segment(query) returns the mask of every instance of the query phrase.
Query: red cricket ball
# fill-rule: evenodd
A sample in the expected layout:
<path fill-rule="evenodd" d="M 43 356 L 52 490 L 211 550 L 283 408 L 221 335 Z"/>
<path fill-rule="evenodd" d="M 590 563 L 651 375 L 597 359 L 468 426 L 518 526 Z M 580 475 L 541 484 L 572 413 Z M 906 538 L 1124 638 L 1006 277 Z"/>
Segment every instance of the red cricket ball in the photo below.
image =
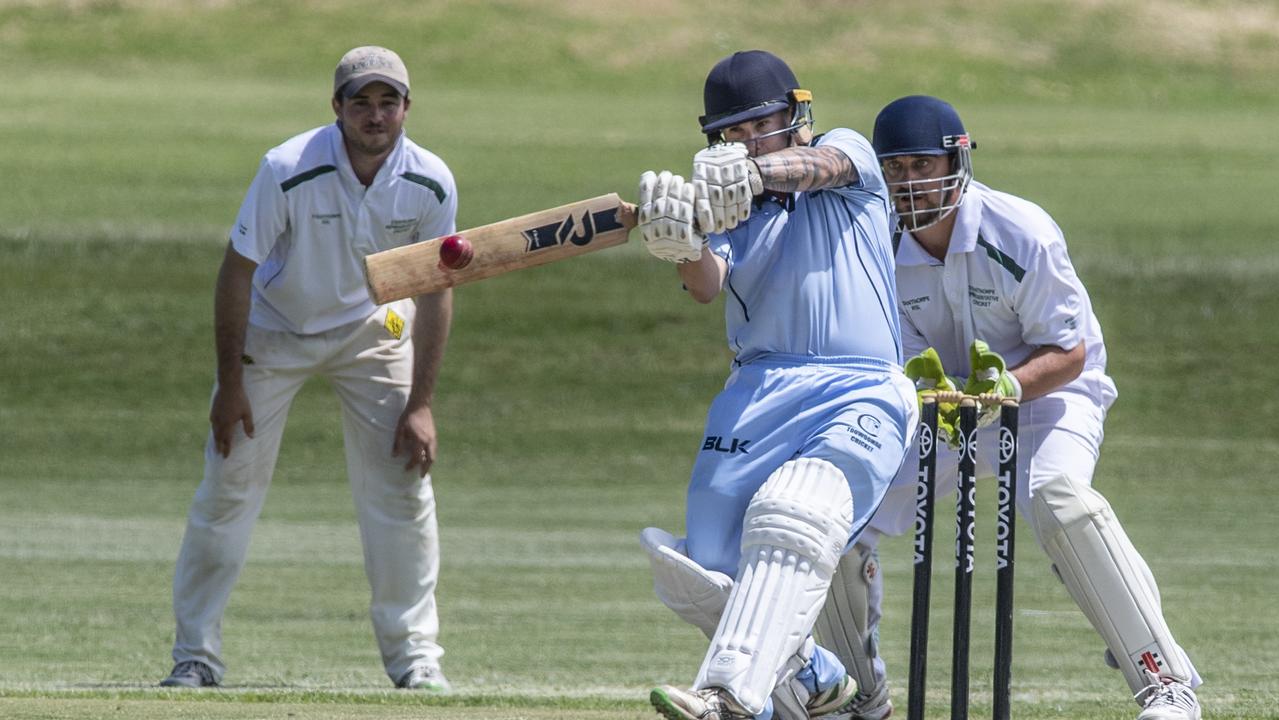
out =
<path fill-rule="evenodd" d="M 466 239 L 460 235 L 451 235 L 444 238 L 441 242 L 439 248 L 440 259 L 439 263 L 442 268 L 456 270 L 466 267 L 472 260 L 474 256 L 474 250 L 472 244 Z"/>

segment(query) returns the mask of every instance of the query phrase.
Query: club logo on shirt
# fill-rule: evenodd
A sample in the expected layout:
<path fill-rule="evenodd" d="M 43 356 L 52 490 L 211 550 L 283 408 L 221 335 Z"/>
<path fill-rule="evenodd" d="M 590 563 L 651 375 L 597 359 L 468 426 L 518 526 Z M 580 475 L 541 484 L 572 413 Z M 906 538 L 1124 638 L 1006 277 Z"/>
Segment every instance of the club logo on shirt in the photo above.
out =
<path fill-rule="evenodd" d="M 1065 326 L 1071 330 L 1077 330 L 1077 318 L 1073 315 L 1065 318 L 1063 322 L 1064 322 Z"/>
<path fill-rule="evenodd" d="M 417 218 L 409 218 L 407 219 L 394 219 L 384 226 L 387 231 L 397 234 L 405 232 L 412 229 L 417 225 Z"/>
<path fill-rule="evenodd" d="M 598 233 L 621 229 L 623 225 L 617 220 L 615 207 L 597 212 L 584 212 L 580 219 L 570 215 L 560 221 L 537 227 L 523 230 L 522 234 L 526 240 L 526 253 L 561 245 L 567 242 L 580 246 L 588 245 Z"/>
<path fill-rule="evenodd" d="M 740 452 L 743 454 L 750 454 L 747 450 L 747 445 L 754 441 L 750 440 L 744 440 L 737 438 L 728 438 L 712 435 L 708 435 L 705 440 L 701 451 L 714 451 L 734 455 Z"/>
<path fill-rule="evenodd" d="M 917 297 L 899 300 L 901 305 L 913 311 L 919 311 L 923 305 L 930 301 L 930 295 L 923 295 Z"/>
<path fill-rule="evenodd" d="M 983 288 L 970 285 L 968 290 L 971 304 L 975 307 L 987 308 L 997 303 L 1000 299 L 995 289 Z"/>
<path fill-rule="evenodd" d="M 341 218 L 341 213 L 312 213 L 311 218 L 323 225 L 329 225 Z"/>

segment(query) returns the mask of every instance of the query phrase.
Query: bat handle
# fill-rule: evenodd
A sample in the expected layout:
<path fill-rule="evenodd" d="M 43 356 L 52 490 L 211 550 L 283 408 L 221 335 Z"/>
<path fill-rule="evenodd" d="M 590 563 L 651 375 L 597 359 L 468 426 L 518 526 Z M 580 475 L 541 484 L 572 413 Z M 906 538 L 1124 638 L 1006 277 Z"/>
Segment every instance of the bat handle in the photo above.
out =
<path fill-rule="evenodd" d="M 638 210 L 636 205 L 624 201 L 620 201 L 616 215 L 617 219 L 628 231 L 635 228 L 638 223 Z"/>

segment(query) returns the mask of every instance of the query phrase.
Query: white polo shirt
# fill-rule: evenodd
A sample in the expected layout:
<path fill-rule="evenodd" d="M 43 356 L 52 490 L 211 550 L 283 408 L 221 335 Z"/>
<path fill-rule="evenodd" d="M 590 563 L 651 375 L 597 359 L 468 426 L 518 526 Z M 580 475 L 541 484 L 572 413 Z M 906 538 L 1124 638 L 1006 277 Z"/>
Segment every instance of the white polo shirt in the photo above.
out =
<path fill-rule="evenodd" d="M 970 373 L 968 348 L 975 339 L 982 339 L 1012 367 L 1024 361 L 1037 348 L 1051 344 L 1069 351 L 1083 341 L 1087 347 L 1084 372 L 1062 389 L 1086 393 L 1105 408 L 1116 399 L 1116 387 L 1105 373 L 1106 352 L 1099 322 L 1093 312 L 1088 293 L 1074 271 L 1061 230 L 1042 207 L 972 181 L 956 213 L 956 220 L 944 263 L 934 258 L 906 231 L 897 240 L 896 277 L 905 357 L 912 357 L 930 346 L 936 349 L 948 374 L 966 378 Z"/>
<path fill-rule="evenodd" d="M 230 237 L 234 251 L 259 264 L 254 276 L 250 323 L 267 329 L 311 335 L 368 317 L 376 308 L 368 293 L 363 266 L 364 255 L 455 232 L 456 190 L 452 173 L 441 159 L 402 135 L 368 188 L 357 179 L 345 151 L 340 127 L 335 123 L 300 134 L 267 152 L 249 189 Z"/>

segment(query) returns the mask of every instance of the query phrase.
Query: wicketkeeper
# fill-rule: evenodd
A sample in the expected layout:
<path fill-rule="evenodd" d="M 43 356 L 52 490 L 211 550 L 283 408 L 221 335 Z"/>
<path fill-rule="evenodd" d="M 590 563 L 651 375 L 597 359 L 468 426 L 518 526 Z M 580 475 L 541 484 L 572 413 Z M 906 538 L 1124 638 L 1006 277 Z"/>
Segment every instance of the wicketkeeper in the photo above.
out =
<path fill-rule="evenodd" d="M 1127 537 L 1106 499 L 1092 487 L 1106 413 L 1118 394 L 1106 373 L 1106 347 L 1087 292 L 1072 267 L 1061 230 L 1041 207 L 972 180 L 972 142 L 953 107 L 937 98 L 911 95 L 888 104 L 876 119 L 873 141 L 892 195 L 898 228 L 894 238 L 898 300 L 908 372 L 922 387 L 996 393 L 1021 400 L 1018 509 L 1052 562 L 1054 572 L 1105 642 L 1105 661 L 1121 670 L 1141 709 L 1138 720 L 1199 720 L 1200 708 L 1193 689 L 1201 680 L 1164 620 L 1159 592 L 1150 569 Z M 855 549 L 843 558 L 817 631 L 818 639 L 837 651 L 858 681 L 878 690 L 848 717 L 879 720 L 891 712 L 883 664 L 875 644 L 884 590 L 874 550 L 880 536 L 906 534 L 914 525 L 916 465 L 907 461 Z M 996 407 L 982 414 L 978 436 L 978 476 L 993 476 L 997 467 Z M 937 496 L 955 490 L 957 471 L 954 449 L 941 445 L 937 461 Z M 954 431 L 955 409 L 941 406 L 940 432 Z"/>

